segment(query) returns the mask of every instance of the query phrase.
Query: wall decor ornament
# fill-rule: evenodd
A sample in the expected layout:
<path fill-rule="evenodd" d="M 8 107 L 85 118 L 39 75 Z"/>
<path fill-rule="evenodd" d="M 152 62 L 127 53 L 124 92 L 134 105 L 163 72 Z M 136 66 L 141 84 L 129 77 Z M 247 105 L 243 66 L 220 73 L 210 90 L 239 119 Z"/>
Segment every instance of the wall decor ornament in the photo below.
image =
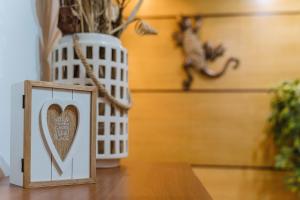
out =
<path fill-rule="evenodd" d="M 183 66 L 185 71 L 187 75 L 187 79 L 183 81 L 183 90 L 189 90 L 193 81 L 192 70 L 193 69 L 200 73 L 209 78 L 218 78 L 224 75 L 228 68 L 231 66 L 235 69 L 240 65 L 239 59 L 232 57 L 228 58 L 223 67 L 221 71 L 215 71 L 211 70 L 208 66 L 209 62 L 214 62 L 218 58 L 224 55 L 225 49 L 222 44 L 215 46 L 215 47 L 207 42 L 204 43 L 200 40 L 198 35 L 201 28 L 202 22 L 202 18 L 199 16 L 195 16 L 194 20 L 190 17 L 182 16 L 179 22 L 179 30 L 173 34 L 173 38 L 176 42 L 177 46 L 181 47 L 185 56 Z"/>
<path fill-rule="evenodd" d="M 142 35 L 150 35 L 157 34 L 156 30 L 142 20 L 136 17 L 137 12 L 143 3 L 143 0 L 138 1 L 128 18 L 124 19 L 123 12 L 129 2 L 128 0 L 120 0 L 116 1 L 108 0 L 93 0 L 89 1 L 77 0 L 61 0 L 60 3 L 58 26 L 61 31 L 63 36 L 58 43 L 53 49 L 51 62 L 52 70 L 52 79 L 54 82 L 79 85 L 94 85 L 98 88 L 97 109 L 97 116 L 96 120 L 97 128 L 97 138 L 96 147 L 97 167 L 112 167 L 119 166 L 120 159 L 128 156 L 128 111 L 131 107 L 131 101 L 128 83 L 128 55 L 127 51 L 122 45 L 120 40 L 118 39 L 129 24 L 136 22 L 135 29 L 137 34 Z"/>
<path fill-rule="evenodd" d="M 95 147 L 95 130 L 96 126 L 95 121 L 96 87 L 64 85 L 46 82 L 30 81 L 26 81 L 21 83 L 14 85 L 12 91 L 12 112 L 11 135 L 11 170 L 10 183 L 27 188 L 50 186 L 67 185 L 89 183 L 95 183 L 96 170 Z"/>

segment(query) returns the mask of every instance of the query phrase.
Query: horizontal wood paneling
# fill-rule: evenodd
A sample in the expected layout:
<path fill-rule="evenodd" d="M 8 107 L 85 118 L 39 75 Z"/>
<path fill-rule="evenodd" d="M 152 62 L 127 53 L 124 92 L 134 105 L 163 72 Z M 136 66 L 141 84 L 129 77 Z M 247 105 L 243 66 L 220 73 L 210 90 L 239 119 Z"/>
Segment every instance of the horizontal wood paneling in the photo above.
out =
<path fill-rule="evenodd" d="M 186 162 L 196 164 L 223 165 L 258 166 L 271 166 L 273 162 L 273 156 L 268 156 L 272 148 L 267 144 L 266 135 L 264 131 L 269 111 L 269 102 L 270 98 L 269 94 L 263 93 L 233 93 L 229 94 L 225 93 L 210 93 L 206 94 L 196 93 L 154 93 L 150 94 L 138 93 L 133 94 L 134 106 L 130 113 L 129 134 L 130 140 L 129 158 L 130 160 Z"/>
<path fill-rule="evenodd" d="M 160 16 L 172 15 L 187 14 L 194 14 L 227 13 L 241 13 L 264 12 L 293 11 L 300 11 L 300 2 L 297 0 L 225 0 L 227 1 L 221 0 L 144 0 L 144 3 L 139 13 L 140 15 L 145 16 L 159 15 Z M 127 10 L 126 14 L 129 15 L 129 13 L 132 9 L 134 5 L 138 0 L 132 0 Z"/>
<path fill-rule="evenodd" d="M 285 172 L 274 171 L 264 170 L 242 169 L 202 168 L 194 168 L 194 171 L 197 177 L 199 178 L 214 200 L 298 200 L 297 196 L 286 189 L 283 182 L 284 178 Z"/>
<path fill-rule="evenodd" d="M 281 15 L 276 16 L 258 16 L 215 18 L 208 18 L 204 20 L 201 37 L 204 41 L 208 40 L 215 44 L 222 42 L 227 49 L 226 55 L 211 66 L 212 69 L 219 70 L 224 63 L 226 58 L 230 56 L 235 56 L 241 59 L 241 67 L 237 70 L 229 70 L 225 76 L 214 80 L 208 79 L 200 75 L 195 74 L 195 81 L 192 88 L 196 89 L 203 88 L 217 89 L 232 88 L 241 88 L 245 89 L 254 88 L 269 88 L 284 80 L 289 79 L 300 78 L 300 60 L 300 41 L 299 37 L 300 33 L 300 15 Z M 159 31 L 159 36 L 148 36 L 140 37 L 135 34 L 132 25 L 123 36 L 123 42 L 129 51 L 130 83 L 132 89 L 181 89 L 182 81 L 185 77 L 182 67 L 183 57 L 180 49 L 176 48 L 172 38 L 172 34 L 177 28 L 176 21 L 171 19 L 165 19 L 161 20 L 146 20 L 151 24 Z"/>

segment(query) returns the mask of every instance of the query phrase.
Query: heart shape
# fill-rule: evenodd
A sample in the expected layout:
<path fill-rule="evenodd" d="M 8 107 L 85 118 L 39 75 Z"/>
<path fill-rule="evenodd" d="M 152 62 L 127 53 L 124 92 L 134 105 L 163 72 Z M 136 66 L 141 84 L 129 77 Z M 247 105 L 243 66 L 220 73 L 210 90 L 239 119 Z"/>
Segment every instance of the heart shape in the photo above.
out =
<path fill-rule="evenodd" d="M 78 120 L 78 112 L 76 107 L 72 105 L 68 105 L 62 112 L 62 108 L 57 104 L 53 104 L 48 108 L 47 115 L 47 123 L 50 135 L 52 139 L 52 141 L 62 161 L 63 160 L 64 161 L 73 143 L 75 136 L 77 132 Z"/>
<path fill-rule="evenodd" d="M 79 141 L 76 140 L 77 130 L 80 129 L 80 119 L 79 104 L 74 101 L 51 100 L 44 103 L 41 110 L 40 115 L 41 135 L 46 149 L 52 158 L 53 163 L 59 174 L 62 174 L 64 170 L 64 163 L 68 161 L 73 158 L 74 150 L 73 146 Z"/>

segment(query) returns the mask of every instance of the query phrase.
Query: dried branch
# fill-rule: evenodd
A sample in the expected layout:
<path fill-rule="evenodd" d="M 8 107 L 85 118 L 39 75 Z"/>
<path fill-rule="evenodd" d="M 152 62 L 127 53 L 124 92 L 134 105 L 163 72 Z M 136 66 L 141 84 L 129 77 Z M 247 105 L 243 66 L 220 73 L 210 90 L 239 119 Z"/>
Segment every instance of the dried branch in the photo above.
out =
<path fill-rule="evenodd" d="M 40 62 L 42 66 L 41 73 L 41 79 L 46 81 L 50 81 L 50 68 L 49 59 L 51 52 L 52 48 L 61 35 L 60 31 L 57 27 L 59 7 L 58 1 L 54 0 L 36 0 L 35 5 L 36 3 L 36 13 L 40 26 L 41 30 L 41 34 L 39 43 L 40 57 Z"/>
<path fill-rule="evenodd" d="M 136 27 L 136 32 L 141 35 L 152 34 L 157 34 L 157 31 L 149 25 L 144 22 L 140 19 L 136 18 L 137 13 L 139 10 L 144 0 L 139 0 L 132 11 L 127 20 L 123 20 L 123 11 L 127 6 L 130 0 L 64 0 L 67 1 L 66 5 L 60 5 L 63 6 L 67 6 L 70 8 L 64 10 L 61 6 L 61 18 L 65 19 L 65 22 L 60 24 L 60 29 L 63 30 L 64 29 L 63 33 L 66 34 L 76 33 L 77 28 L 70 27 L 70 23 L 74 26 L 79 25 L 75 22 L 78 20 L 80 24 L 80 31 L 78 32 L 97 32 L 112 35 L 119 38 L 126 28 L 133 22 L 137 22 Z M 73 16 L 70 16 L 70 9 Z M 68 18 L 70 22 L 68 23 Z"/>
<path fill-rule="evenodd" d="M 135 6 L 133 10 L 126 21 L 125 22 L 121 24 L 109 33 L 113 35 L 114 34 L 117 32 L 119 32 L 118 37 L 120 37 L 120 36 L 125 29 L 126 29 L 129 24 L 137 20 L 138 19 L 135 19 L 136 16 L 143 2 L 143 0 L 139 0 L 137 4 Z"/>

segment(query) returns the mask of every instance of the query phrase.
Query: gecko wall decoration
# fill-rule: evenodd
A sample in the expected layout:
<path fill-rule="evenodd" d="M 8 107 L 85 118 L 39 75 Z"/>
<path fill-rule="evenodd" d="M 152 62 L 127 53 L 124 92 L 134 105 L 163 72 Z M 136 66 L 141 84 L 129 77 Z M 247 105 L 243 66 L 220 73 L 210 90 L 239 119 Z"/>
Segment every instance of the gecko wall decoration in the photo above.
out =
<path fill-rule="evenodd" d="M 202 43 L 201 39 L 199 39 L 198 34 L 201 29 L 202 21 L 201 17 L 197 16 L 193 19 L 185 16 L 180 18 L 179 25 L 179 30 L 173 34 L 173 37 L 176 42 L 177 46 L 181 47 L 183 51 L 185 58 L 183 65 L 185 71 L 187 75 L 187 79 L 183 81 L 183 90 L 189 90 L 192 82 L 193 82 L 192 70 L 195 69 L 195 70 L 209 78 L 217 78 L 223 76 L 229 67 L 232 66 L 234 70 L 241 64 L 238 58 L 232 57 L 228 58 L 223 67 L 220 71 L 215 71 L 211 70 L 208 66 L 209 62 L 214 62 L 218 58 L 224 55 L 225 51 L 224 45 L 220 44 L 215 47 L 208 43 L 209 42 Z"/>

